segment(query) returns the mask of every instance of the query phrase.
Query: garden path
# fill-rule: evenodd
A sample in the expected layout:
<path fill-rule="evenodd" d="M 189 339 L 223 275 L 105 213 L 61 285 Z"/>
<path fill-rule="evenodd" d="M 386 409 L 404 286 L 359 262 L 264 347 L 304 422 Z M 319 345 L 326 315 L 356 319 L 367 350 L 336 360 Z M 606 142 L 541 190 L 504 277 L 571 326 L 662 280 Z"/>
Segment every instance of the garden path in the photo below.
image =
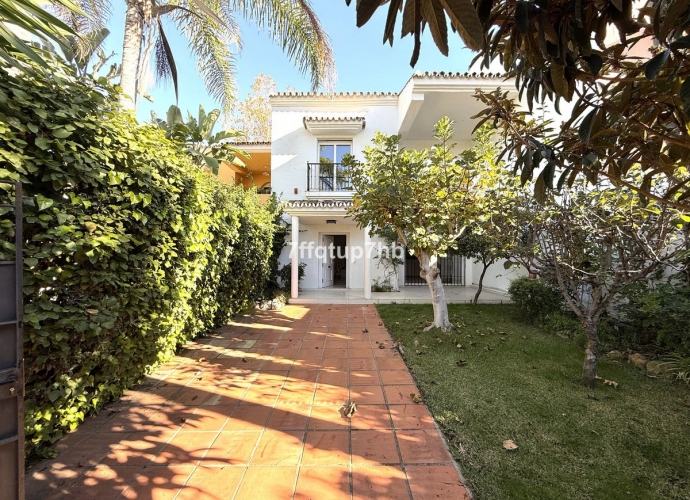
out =
<path fill-rule="evenodd" d="M 43 500 L 62 498 L 110 500 L 115 499 L 273 500 L 294 499 L 334 500 L 373 499 L 470 499 L 441 435 L 425 406 L 412 401 L 417 388 L 373 305 L 317 305 L 288 305 L 281 310 L 260 312 L 234 321 L 207 337 L 191 343 L 172 361 L 160 367 L 143 382 L 57 443 L 58 457 L 33 465 L 27 473 L 27 499 Z M 349 401 L 357 405 L 352 419 L 343 415 Z"/>

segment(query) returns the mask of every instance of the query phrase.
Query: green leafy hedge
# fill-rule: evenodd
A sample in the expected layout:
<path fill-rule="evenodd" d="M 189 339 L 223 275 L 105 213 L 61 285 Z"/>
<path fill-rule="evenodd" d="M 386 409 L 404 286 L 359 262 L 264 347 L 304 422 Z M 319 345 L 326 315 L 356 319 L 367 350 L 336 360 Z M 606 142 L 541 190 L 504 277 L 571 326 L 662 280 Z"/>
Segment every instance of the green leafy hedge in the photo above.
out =
<path fill-rule="evenodd" d="M 180 344 L 219 325 L 257 299 L 271 277 L 270 257 L 278 205 L 261 206 L 256 193 L 222 183 L 200 170 L 154 126 L 138 124 L 130 113 L 123 112 L 116 102 L 117 93 L 104 81 L 94 82 L 78 79 L 62 66 L 53 75 L 28 79 L 0 67 L 0 179 L 20 179 L 24 184 L 26 434 L 28 455 L 50 454 L 50 447 L 65 431 L 75 428 L 86 416 L 123 393 L 155 365 L 172 357 Z M 11 240 L 10 213 L 0 213 L 0 240 Z M 0 186 L 0 199 L 8 197 Z M 0 251 L 12 250 L 6 243 Z"/>

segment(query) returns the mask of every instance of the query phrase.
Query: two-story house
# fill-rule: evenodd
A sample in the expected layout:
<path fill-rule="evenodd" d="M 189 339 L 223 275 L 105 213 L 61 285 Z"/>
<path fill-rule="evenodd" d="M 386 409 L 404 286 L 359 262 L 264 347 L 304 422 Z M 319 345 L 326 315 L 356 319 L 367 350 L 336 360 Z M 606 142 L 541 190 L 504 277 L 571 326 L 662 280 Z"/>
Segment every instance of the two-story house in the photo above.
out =
<path fill-rule="evenodd" d="M 342 93 L 331 95 L 312 93 L 280 93 L 272 97 L 271 187 L 284 202 L 291 235 L 290 245 L 281 257 L 281 264 L 292 263 L 292 298 L 299 297 L 297 274 L 298 263 L 306 263 L 305 276 L 299 288 L 310 290 L 342 287 L 361 291 L 363 300 L 371 298 L 371 283 L 383 272 L 377 261 L 377 247 L 383 240 L 369 234 L 368 228 L 359 228 L 353 220 L 347 217 L 347 210 L 352 204 L 352 189 L 346 170 L 340 163 L 344 155 L 351 154 L 361 161 L 363 149 L 370 144 L 376 131 L 401 135 L 404 148 L 424 148 L 434 145 L 433 130 L 436 122 L 446 115 L 455 121 L 454 140 L 460 149 L 471 148 L 471 134 L 475 124 L 471 117 L 482 109 L 482 104 L 472 96 L 477 88 L 492 90 L 498 87 L 514 90 L 514 84 L 496 75 L 448 73 L 418 73 L 411 77 L 399 93 Z M 472 285 L 474 265 L 460 256 L 450 256 L 440 259 L 439 267 L 445 284 L 454 286 Z M 425 284 L 420 278 L 417 260 L 405 252 L 404 262 L 398 270 L 399 287 Z M 500 263 L 487 273 L 484 286 L 505 290 L 509 282 Z"/>

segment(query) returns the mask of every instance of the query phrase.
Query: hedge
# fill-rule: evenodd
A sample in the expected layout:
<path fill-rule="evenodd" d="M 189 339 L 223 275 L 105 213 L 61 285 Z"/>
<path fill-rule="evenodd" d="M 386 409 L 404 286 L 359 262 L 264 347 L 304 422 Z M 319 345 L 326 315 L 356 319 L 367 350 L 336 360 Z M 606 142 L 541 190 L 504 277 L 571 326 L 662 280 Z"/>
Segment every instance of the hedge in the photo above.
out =
<path fill-rule="evenodd" d="M 57 62 L 54 75 L 26 78 L 0 66 L 0 178 L 22 180 L 25 194 L 24 286 L 27 455 L 49 456 L 52 443 L 132 385 L 157 364 L 170 359 L 183 342 L 210 331 L 259 298 L 274 271 L 269 266 L 278 204 L 261 205 L 255 192 L 224 184 L 191 164 L 187 156 L 152 125 L 140 124 L 117 104 L 117 91 L 103 80 L 97 82 L 76 78 L 70 69 Z M 0 211 L 0 252 L 11 251 L 11 214 Z M 7 200 L 7 192 L 0 186 L 0 199 Z"/>

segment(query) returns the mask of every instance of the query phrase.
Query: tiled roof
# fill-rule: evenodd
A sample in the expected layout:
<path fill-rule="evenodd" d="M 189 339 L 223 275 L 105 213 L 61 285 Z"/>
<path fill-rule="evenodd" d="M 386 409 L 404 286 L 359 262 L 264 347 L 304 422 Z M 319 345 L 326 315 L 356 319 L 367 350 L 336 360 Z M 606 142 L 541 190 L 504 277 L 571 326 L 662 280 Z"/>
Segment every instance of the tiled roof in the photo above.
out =
<path fill-rule="evenodd" d="M 279 92 L 270 96 L 272 97 L 291 97 L 314 98 L 324 98 L 347 97 L 351 98 L 374 97 L 397 97 L 398 93 L 388 92 L 345 92 L 333 93 L 311 92 Z"/>
<path fill-rule="evenodd" d="M 353 200 L 288 200 L 284 202 L 285 208 L 343 208 L 345 209 L 353 206 Z"/>
<path fill-rule="evenodd" d="M 471 73 L 467 72 L 463 73 L 459 72 L 427 72 L 416 72 L 413 74 L 413 78 L 436 78 L 459 79 L 491 79 L 504 77 L 506 75 L 499 73 L 491 73 L 475 72 Z"/>
<path fill-rule="evenodd" d="M 303 121 L 328 122 L 332 122 L 359 121 L 363 122 L 366 119 L 363 117 L 335 117 L 313 116 L 307 116 L 303 118 Z"/>

